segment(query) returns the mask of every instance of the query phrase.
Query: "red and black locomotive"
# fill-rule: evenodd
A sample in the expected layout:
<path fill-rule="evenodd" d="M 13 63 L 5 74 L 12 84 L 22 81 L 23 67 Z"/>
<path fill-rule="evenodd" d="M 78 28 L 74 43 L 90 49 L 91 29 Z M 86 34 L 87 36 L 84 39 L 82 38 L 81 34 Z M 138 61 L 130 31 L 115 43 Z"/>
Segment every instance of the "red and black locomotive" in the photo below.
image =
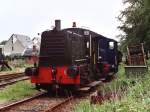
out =
<path fill-rule="evenodd" d="M 51 88 L 51 87 L 56 85 L 60 87 L 68 87 L 73 86 L 80 87 L 90 83 L 94 81 L 102 79 L 106 79 L 110 77 L 115 74 L 118 70 L 119 58 L 117 46 L 117 42 L 115 40 L 107 38 L 101 35 L 87 29 L 79 28 L 74 27 L 65 29 L 61 29 L 60 20 L 56 20 L 55 23 L 55 28 L 52 30 L 48 31 L 44 31 L 41 36 L 41 44 L 40 49 L 39 60 L 38 65 L 33 67 L 28 68 L 27 67 L 25 71 L 26 75 L 31 76 L 31 82 L 37 84 L 35 85 L 39 88 Z"/>

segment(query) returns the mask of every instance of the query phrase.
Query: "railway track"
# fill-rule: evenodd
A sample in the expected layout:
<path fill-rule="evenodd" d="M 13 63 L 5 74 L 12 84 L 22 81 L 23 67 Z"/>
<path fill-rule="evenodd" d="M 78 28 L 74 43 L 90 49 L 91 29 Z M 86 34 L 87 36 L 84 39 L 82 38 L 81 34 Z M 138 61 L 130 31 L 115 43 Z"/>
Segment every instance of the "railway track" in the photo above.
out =
<path fill-rule="evenodd" d="M 59 96 L 55 96 L 51 94 L 51 95 L 44 91 L 41 91 L 40 93 L 36 95 L 31 97 L 14 103 L 0 107 L 0 112 L 71 112 L 76 104 L 77 104 L 84 99 L 89 99 L 89 96 L 94 93 L 93 92 L 85 93 L 87 94 L 82 94 L 82 96 L 78 95 L 72 95 L 68 96 L 64 95 Z"/>
<path fill-rule="evenodd" d="M 86 99 L 89 98 L 90 94 L 93 94 L 93 92 L 84 93 L 86 92 L 84 92 L 80 94 L 79 92 L 71 94 L 70 92 L 66 95 L 67 94 L 62 94 L 62 92 L 59 92 L 56 96 L 52 94 L 48 94 L 48 93 L 44 91 L 40 91 L 42 92 L 38 94 L 29 98 L 23 100 L 7 105 L 0 107 L 0 112 L 70 112 L 75 107 L 73 106 L 84 99 L 82 98 Z M 95 92 L 95 89 L 94 90 Z"/>
<path fill-rule="evenodd" d="M 68 112 L 72 111 L 75 105 L 76 104 L 77 104 L 84 99 L 89 99 L 89 97 L 92 93 L 93 95 L 93 89 L 92 92 L 87 93 L 83 93 L 82 96 L 78 95 L 63 96 L 59 96 L 55 97 L 57 96 L 47 94 L 45 91 L 38 94 L 29 98 L 23 100 L 7 105 L 6 105 L 2 107 L 0 107 L 0 112 Z M 94 91 L 95 93 L 95 88 Z"/>
<path fill-rule="evenodd" d="M 14 106 L 19 106 L 24 103 L 29 102 L 32 100 L 37 98 L 40 97 L 46 93 L 44 92 L 40 92 L 42 93 L 39 93 L 31 97 L 27 98 L 24 99 L 10 104 L 5 105 L 0 107 L 0 112 L 4 112 L 5 111 L 6 112 L 10 110 L 12 109 L 10 108 L 16 107 Z M 12 112 L 13 112 L 14 111 L 12 111 Z"/>
<path fill-rule="evenodd" d="M 22 73 L 16 73 L 14 74 L 0 75 L 0 88 L 2 88 L 13 83 L 20 81 L 29 79 L 30 78 L 24 75 L 26 74 Z"/>
<path fill-rule="evenodd" d="M 55 104 L 55 105 L 50 107 L 47 109 L 41 112 L 54 112 L 64 107 L 66 106 L 64 105 L 66 105 L 70 102 L 74 100 L 75 98 L 76 97 L 72 96 L 70 97 L 69 97 L 63 100 L 59 103 Z"/>
<path fill-rule="evenodd" d="M 62 107 L 70 101 L 74 99 L 74 97 L 73 96 L 67 97 L 55 97 L 49 96 L 46 92 L 42 92 L 32 97 L 25 99 L 21 101 L 16 102 L 2 107 L 0 107 L 0 112 L 55 112 L 53 111 L 59 108 Z"/>

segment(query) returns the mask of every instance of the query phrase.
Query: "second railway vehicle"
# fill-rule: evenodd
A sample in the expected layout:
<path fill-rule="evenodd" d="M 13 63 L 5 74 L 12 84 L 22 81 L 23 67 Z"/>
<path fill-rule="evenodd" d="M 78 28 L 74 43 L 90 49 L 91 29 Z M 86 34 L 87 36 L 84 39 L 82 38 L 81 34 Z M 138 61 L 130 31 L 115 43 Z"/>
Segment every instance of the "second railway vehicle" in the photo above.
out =
<path fill-rule="evenodd" d="M 56 85 L 60 87 L 74 87 L 72 86 L 78 87 L 85 86 L 85 85 L 98 80 L 105 79 L 105 80 L 111 77 L 118 71 L 119 59 L 117 41 L 105 37 L 90 30 L 82 28 L 77 28 L 74 22 L 74 27 L 71 28 L 61 29 L 61 21 L 59 20 L 55 20 L 55 28 L 52 30 L 48 31 L 44 31 L 41 36 L 41 44 L 40 48 L 39 61 L 37 65 L 38 66 L 31 67 L 26 69 L 25 71 L 26 75 L 31 76 L 31 82 L 36 84 L 37 88 L 43 88 L 45 89 L 50 88 Z"/>

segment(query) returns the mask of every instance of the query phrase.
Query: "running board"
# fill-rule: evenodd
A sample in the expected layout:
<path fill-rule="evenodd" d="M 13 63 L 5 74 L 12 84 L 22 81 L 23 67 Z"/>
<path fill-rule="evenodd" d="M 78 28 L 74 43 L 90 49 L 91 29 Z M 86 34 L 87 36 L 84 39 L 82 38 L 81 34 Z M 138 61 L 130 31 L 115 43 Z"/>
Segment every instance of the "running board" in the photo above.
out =
<path fill-rule="evenodd" d="M 91 83 L 84 86 L 85 87 L 79 88 L 78 92 L 79 91 L 84 92 L 88 91 L 97 86 L 101 84 L 103 82 L 101 81 L 95 81 Z"/>

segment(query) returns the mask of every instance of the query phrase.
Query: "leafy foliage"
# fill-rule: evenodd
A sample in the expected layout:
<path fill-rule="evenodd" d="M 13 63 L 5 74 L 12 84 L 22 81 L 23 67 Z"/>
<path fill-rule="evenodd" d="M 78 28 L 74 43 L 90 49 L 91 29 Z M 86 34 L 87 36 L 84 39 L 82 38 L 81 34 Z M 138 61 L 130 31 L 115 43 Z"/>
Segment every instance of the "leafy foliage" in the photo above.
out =
<path fill-rule="evenodd" d="M 106 101 L 101 104 L 94 105 L 90 104 L 90 101 L 86 100 L 87 101 L 83 101 L 79 104 L 77 104 L 74 110 L 74 112 L 150 112 L 150 75 L 150 71 L 142 77 L 132 78 L 127 79 L 124 74 L 123 66 L 121 66 L 121 68 L 118 74 L 118 79 L 112 82 L 107 85 L 104 86 L 104 91 L 108 92 L 108 88 L 113 92 L 120 89 L 120 88 L 125 87 L 126 89 L 125 93 L 122 95 L 121 99 L 116 97 L 115 99 L 110 100 Z M 132 82 L 134 81 L 135 83 Z"/>
<path fill-rule="evenodd" d="M 7 41 L 8 40 L 3 40 L 5 41 L 0 42 L 0 45 L 5 45 Z"/>
<path fill-rule="evenodd" d="M 150 49 L 150 0 L 124 0 L 123 2 L 125 5 L 126 3 L 128 7 L 123 11 L 121 13 L 118 18 L 119 20 L 120 22 L 121 20 L 122 25 L 118 27 L 120 30 L 124 32 L 124 35 L 121 35 L 122 48 L 124 48 L 128 45 L 141 42 L 142 43 L 144 43 L 146 47 Z"/>

